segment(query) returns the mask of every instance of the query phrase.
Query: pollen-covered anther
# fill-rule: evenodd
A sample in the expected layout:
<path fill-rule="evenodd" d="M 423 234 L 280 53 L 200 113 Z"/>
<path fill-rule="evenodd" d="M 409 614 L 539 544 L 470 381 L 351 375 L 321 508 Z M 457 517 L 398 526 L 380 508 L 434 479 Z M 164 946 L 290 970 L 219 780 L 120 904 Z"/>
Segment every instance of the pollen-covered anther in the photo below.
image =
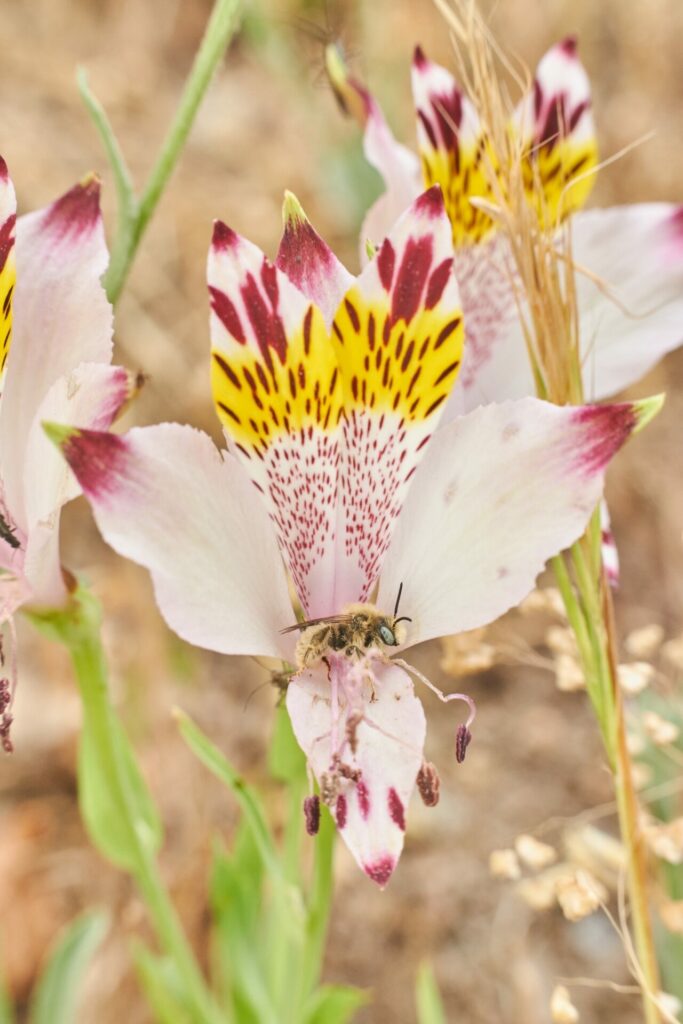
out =
<path fill-rule="evenodd" d="M 304 799 L 303 808 L 307 834 L 313 836 L 318 833 L 320 825 L 320 800 L 318 795 L 312 795 Z"/>
<path fill-rule="evenodd" d="M 345 727 L 346 740 L 353 755 L 356 754 L 358 745 L 357 732 L 359 726 L 363 720 L 363 713 L 360 711 L 353 711 L 347 717 Z"/>
<path fill-rule="evenodd" d="M 456 734 L 455 751 L 456 760 L 459 764 L 464 762 L 467 750 L 472 738 L 471 732 L 466 724 L 461 724 L 458 729 Z"/>
<path fill-rule="evenodd" d="M 332 806 L 336 800 L 340 790 L 340 782 L 338 770 L 323 772 L 320 778 L 320 797 L 323 803 L 328 806 Z"/>
<path fill-rule="evenodd" d="M 433 763 L 424 761 L 421 766 L 417 776 L 417 785 L 418 791 L 423 802 L 427 807 L 434 807 L 438 804 L 440 796 L 440 779 L 436 768 Z"/>
<path fill-rule="evenodd" d="M 0 743 L 3 749 L 7 753 L 13 753 L 14 749 L 10 734 L 11 727 L 13 723 L 13 716 L 9 711 L 12 701 L 12 688 L 10 682 L 6 677 L 0 680 Z"/>

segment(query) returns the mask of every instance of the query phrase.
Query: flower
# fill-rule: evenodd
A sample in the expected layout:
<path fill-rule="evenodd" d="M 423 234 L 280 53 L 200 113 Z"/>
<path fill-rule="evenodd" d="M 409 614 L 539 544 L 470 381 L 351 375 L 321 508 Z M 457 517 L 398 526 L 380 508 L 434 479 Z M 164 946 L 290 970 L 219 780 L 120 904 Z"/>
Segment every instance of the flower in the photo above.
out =
<path fill-rule="evenodd" d="M 524 190 L 544 226 L 552 230 L 571 214 L 571 256 L 575 267 L 584 394 L 591 401 L 603 399 L 634 383 L 666 353 L 683 342 L 683 206 L 666 203 L 643 203 L 583 212 L 582 207 L 592 188 L 598 161 L 588 77 L 578 58 L 576 40 L 569 38 L 551 48 L 539 63 L 530 93 L 524 96 L 511 117 L 510 130 L 522 141 Z M 457 391 L 453 394 L 450 412 L 468 410 L 484 403 L 537 393 L 509 278 L 512 271 L 508 244 L 485 207 L 498 202 L 490 179 L 498 158 L 482 130 L 477 110 L 446 69 L 429 61 L 419 47 L 415 51 L 411 77 L 417 117 L 419 158 L 394 139 L 375 99 L 347 71 L 335 46 L 327 54 L 328 75 L 343 107 L 363 123 L 365 156 L 384 178 L 386 190 L 368 213 L 362 231 L 362 242 L 380 243 L 396 216 L 425 187 L 441 184 L 453 232 L 456 274 L 462 298 L 468 340 Z M 558 231 L 557 246 L 560 251 L 565 241 Z"/>
<path fill-rule="evenodd" d="M 158 605 L 172 629 L 189 642 L 222 653 L 280 657 L 294 666 L 286 697 L 292 725 L 345 841 L 365 873 L 382 887 L 389 881 L 403 846 L 408 803 L 416 784 L 429 805 L 438 802 L 438 775 L 424 759 L 425 717 L 410 676 L 431 683 L 391 652 L 442 635 L 476 628 L 496 618 L 529 592 L 546 559 L 579 537 L 601 493 L 605 466 L 627 437 L 654 409 L 649 403 L 562 409 L 532 398 L 479 408 L 436 429 L 459 367 L 464 333 L 458 291 L 452 271 L 452 235 L 438 186 L 415 199 L 358 278 L 351 277 L 313 228 L 292 195 L 285 201 L 285 229 L 276 262 L 218 220 L 207 263 L 211 309 L 211 387 L 229 450 L 220 454 L 208 436 L 190 427 L 171 424 L 132 429 L 126 435 L 48 425 L 92 505 L 100 530 L 114 549 L 151 570 Z M 287 580 L 291 580 L 304 618 L 319 621 L 298 635 Z M 319 804 L 310 798 L 304 808 L 307 830 L 317 828 Z M 464 725 L 456 733 L 460 759 L 470 737 Z M 373 627 L 384 642 L 373 644 L 362 629 Z"/>
<path fill-rule="evenodd" d="M 78 483 L 43 434 L 42 419 L 64 419 L 84 427 L 106 429 L 131 393 L 132 381 L 126 370 L 109 366 L 112 353 L 112 312 L 99 280 L 108 263 L 99 204 L 99 183 L 94 177 L 86 178 L 47 208 L 16 218 L 15 192 L 5 163 L 0 159 L 0 300 L 2 323 L 0 396 L 0 626 L 7 624 L 13 642 L 13 614 L 22 606 L 41 608 L 62 606 L 69 596 L 59 561 L 59 523 L 61 507 L 79 492 Z M 10 679 L 1 679 L 0 732 L 5 749 L 11 749 L 9 729 L 15 680 L 13 648 L 8 657 Z M 0 645 L 0 674 L 4 675 L 5 656 Z"/>

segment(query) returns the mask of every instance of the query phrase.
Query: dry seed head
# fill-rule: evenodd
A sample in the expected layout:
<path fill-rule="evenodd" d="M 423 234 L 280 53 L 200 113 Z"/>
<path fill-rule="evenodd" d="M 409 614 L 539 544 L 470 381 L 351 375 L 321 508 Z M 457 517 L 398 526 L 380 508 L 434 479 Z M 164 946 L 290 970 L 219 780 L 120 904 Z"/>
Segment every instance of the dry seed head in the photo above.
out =
<path fill-rule="evenodd" d="M 545 642 L 550 649 L 555 653 L 569 655 L 576 658 L 578 653 L 575 637 L 572 630 L 563 626 L 552 626 L 546 631 L 545 638 Z"/>
<path fill-rule="evenodd" d="M 632 757 L 636 757 L 640 755 L 645 751 L 647 745 L 643 736 L 636 733 L 629 733 L 627 736 L 627 748 Z"/>
<path fill-rule="evenodd" d="M 561 863 L 547 869 L 534 877 L 524 879 L 517 887 L 517 891 L 531 909 L 538 911 L 548 911 L 557 905 L 557 890 L 560 883 L 572 877 L 573 873 L 573 867 L 566 863 Z"/>
<path fill-rule="evenodd" d="M 680 734 L 680 730 L 676 724 L 664 718 L 655 712 L 649 711 L 643 715 L 643 727 L 646 733 L 655 745 L 660 746 L 666 746 L 675 742 L 678 738 Z"/>
<path fill-rule="evenodd" d="M 655 669 L 650 663 L 642 661 L 627 663 L 618 666 L 618 674 L 620 686 L 623 692 L 629 696 L 635 696 L 642 692 L 652 681 L 655 675 Z"/>
<path fill-rule="evenodd" d="M 662 921 L 667 930 L 675 934 L 683 935 L 683 900 L 669 901 L 662 904 L 659 908 L 659 914 Z"/>
<path fill-rule="evenodd" d="M 556 678 L 556 685 L 559 690 L 563 692 L 573 692 L 583 690 L 586 688 L 585 676 L 577 660 L 572 656 L 565 654 L 561 654 L 555 658 L 554 663 Z"/>
<path fill-rule="evenodd" d="M 515 881 L 521 878 L 521 870 L 518 858 L 516 852 L 512 849 L 502 849 L 492 851 L 489 857 L 489 869 L 492 877 Z"/>
<path fill-rule="evenodd" d="M 578 869 L 569 877 L 558 882 L 557 889 L 557 899 L 565 917 L 570 921 L 574 922 L 580 920 L 596 911 L 607 898 L 607 892 L 604 886 L 590 873 L 582 869 Z"/>
<path fill-rule="evenodd" d="M 536 871 L 544 869 L 557 861 L 557 852 L 553 847 L 540 841 L 528 834 L 522 834 L 515 839 L 515 849 L 519 858 L 526 867 Z"/>
<path fill-rule="evenodd" d="M 656 994 L 656 1003 L 660 1010 L 669 1015 L 668 1019 L 673 1021 L 678 1019 L 683 1005 L 678 997 L 672 994 L 661 991 Z"/>
<path fill-rule="evenodd" d="M 664 631 L 660 625 L 654 623 L 635 630 L 627 635 L 624 646 L 627 653 L 632 657 L 640 659 L 648 659 L 653 657 L 659 649 L 663 641 Z"/>
<path fill-rule="evenodd" d="M 609 888 L 617 889 L 618 879 L 627 868 L 626 852 L 621 841 L 592 825 L 583 824 L 569 828 L 564 835 L 564 848 L 567 859 L 576 867 L 586 869 Z"/>
<path fill-rule="evenodd" d="M 518 608 L 523 614 L 528 615 L 539 613 L 544 613 L 554 615 L 560 618 L 565 618 L 565 610 L 563 601 L 560 593 L 557 588 L 543 588 L 532 591 L 524 600 Z"/>
<path fill-rule="evenodd" d="M 640 762 L 636 762 L 632 764 L 632 778 L 635 789 L 639 791 L 645 788 L 652 782 L 653 776 L 653 771 L 650 765 Z"/>
<path fill-rule="evenodd" d="M 576 1024 L 579 1020 L 579 1015 L 578 1011 L 571 1001 L 569 992 L 564 986 L 558 985 L 554 988 L 551 998 L 550 1005 L 551 1017 L 554 1024 Z"/>
<path fill-rule="evenodd" d="M 443 656 L 440 665 L 443 671 L 456 678 L 479 673 L 487 670 L 495 664 L 496 658 L 496 651 L 494 646 L 483 641 L 486 631 L 485 627 L 464 633 L 443 638 L 442 643 Z"/>
<path fill-rule="evenodd" d="M 664 659 L 672 668 L 683 671 L 683 635 L 668 641 L 663 645 L 661 652 Z"/>
<path fill-rule="evenodd" d="M 659 858 L 675 865 L 683 863 L 683 816 L 665 824 L 653 824 L 645 826 L 643 833 L 649 849 Z"/>

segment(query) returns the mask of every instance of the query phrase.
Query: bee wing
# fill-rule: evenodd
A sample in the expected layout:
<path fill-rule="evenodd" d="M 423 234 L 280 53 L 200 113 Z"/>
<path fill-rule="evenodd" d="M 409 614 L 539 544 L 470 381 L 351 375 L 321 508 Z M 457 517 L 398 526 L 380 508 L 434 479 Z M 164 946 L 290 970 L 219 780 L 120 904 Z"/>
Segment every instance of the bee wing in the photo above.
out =
<path fill-rule="evenodd" d="M 302 621 L 284 629 L 280 630 L 280 634 L 287 634 L 299 630 L 303 630 L 311 626 L 347 622 L 350 617 L 348 614 L 339 614 L 341 615 L 328 616 Z"/>

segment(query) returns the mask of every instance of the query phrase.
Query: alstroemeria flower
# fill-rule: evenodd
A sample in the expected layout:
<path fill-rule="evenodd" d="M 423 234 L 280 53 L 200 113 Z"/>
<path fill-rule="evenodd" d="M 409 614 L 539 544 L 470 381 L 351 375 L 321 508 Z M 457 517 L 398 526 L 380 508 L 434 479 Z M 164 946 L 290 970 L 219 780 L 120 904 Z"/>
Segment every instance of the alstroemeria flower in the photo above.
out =
<path fill-rule="evenodd" d="M 591 401 L 606 398 L 636 381 L 666 353 L 683 342 L 683 206 L 664 203 L 647 203 L 580 212 L 593 184 L 598 159 L 588 78 L 577 56 L 576 40 L 569 38 L 550 49 L 539 63 L 530 94 L 524 97 L 511 118 L 510 131 L 521 137 L 527 194 L 546 227 L 553 228 L 572 213 L 571 241 L 576 280 L 585 397 Z M 513 271 L 506 241 L 484 209 L 471 205 L 472 198 L 497 203 L 490 181 L 497 159 L 481 130 L 478 112 L 447 70 L 429 61 L 418 47 L 413 61 L 412 82 L 416 109 L 419 157 L 395 140 L 374 97 L 347 73 L 334 48 L 329 51 L 328 70 L 339 99 L 364 125 L 365 156 L 384 178 L 386 191 L 368 213 L 360 242 L 380 244 L 398 214 L 423 188 L 438 183 L 442 187 L 453 233 L 456 272 L 465 314 L 467 342 L 462 370 L 450 411 L 459 412 L 483 403 L 536 394 L 510 278 Z"/>
<path fill-rule="evenodd" d="M 218 221 L 209 256 L 213 393 L 229 449 L 220 454 L 206 434 L 171 423 L 119 435 L 51 427 L 90 501 L 103 536 L 118 552 L 150 568 L 160 609 L 173 630 L 194 644 L 222 653 L 280 657 L 295 666 L 286 699 L 294 730 L 346 843 L 367 875 L 382 887 L 388 881 L 402 849 L 408 804 L 417 779 L 426 802 L 435 803 L 438 785 L 433 767 L 424 763 L 425 716 L 404 661 L 390 661 L 391 647 L 332 651 L 303 667 L 296 654 L 293 611 L 288 580 L 307 619 L 340 615 L 351 603 L 372 601 L 390 618 L 402 583 L 401 613 L 411 618 L 402 648 L 492 621 L 528 593 L 547 558 L 579 537 L 601 493 L 605 465 L 650 408 L 640 404 L 565 409 L 530 399 L 482 408 L 436 429 L 460 365 L 463 337 L 462 312 L 452 267 L 452 235 L 438 186 L 422 194 L 399 220 L 372 261 L 356 279 L 344 269 L 290 196 L 284 234 L 276 262 Z M 318 807 L 309 798 L 307 826 L 315 831 Z"/>
<path fill-rule="evenodd" d="M 59 607 L 68 599 L 59 559 L 59 518 L 62 505 L 80 492 L 76 480 L 42 432 L 42 420 L 65 420 L 81 426 L 106 429 L 131 393 L 131 381 L 126 370 L 109 366 L 112 353 L 112 312 L 99 279 L 108 265 L 99 201 L 99 184 L 93 177 L 77 185 L 50 206 L 16 219 L 16 195 L 5 164 L 0 158 L 0 317 L 1 321 L 0 432 L 0 626 L 11 621 L 19 606 Z M 2 679 L 0 689 L 0 733 L 7 749 L 8 736 L 14 680 Z"/>

